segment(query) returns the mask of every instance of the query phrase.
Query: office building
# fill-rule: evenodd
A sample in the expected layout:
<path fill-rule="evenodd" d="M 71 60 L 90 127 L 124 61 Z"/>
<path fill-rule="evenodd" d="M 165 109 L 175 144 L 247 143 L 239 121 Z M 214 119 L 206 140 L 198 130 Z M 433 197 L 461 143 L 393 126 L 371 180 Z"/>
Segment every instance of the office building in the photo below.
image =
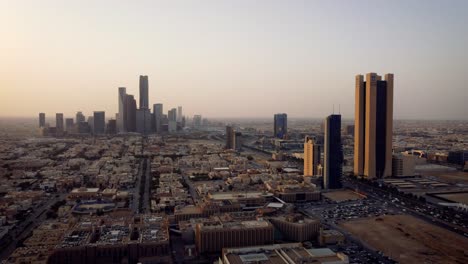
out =
<path fill-rule="evenodd" d="M 139 84 L 140 97 L 140 101 L 139 108 L 142 109 L 149 109 L 149 90 L 148 92 L 149 87 L 148 80 L 148 76 L 146 76 L 140 75 Z"/>
<path fill-rule="evenodd" d="M 105 118 L 105 112 L 103 111 L 95 111 L 93 116 L 94 128 L 93 133 L 98 135 L 105 134 L 105 125 L 106 127 Z"/>
<path fill-rule="evenodd" d="M 447 162 L 450 163 L 460 165 L 464 165 L 468 160 L 468 150 L 460 150 L 458 151 L 449 151 L 447 158 Z"/>
<path fill-rule="evenodd" d="M 177 109 L 177 122 L 181 122 L 182 120 L 182 106 L 178 106 Z"/>
<path fill-rule="evenodd" d="M 242 149 L 242 133 L 240 132 L 235 132 L 234 135 L 233 144 L 233 148 L 237 151 L 243 150 Z"/>
<path fill-rule="evenodd" d="M 234 128 L 231 126 L 226 126 L 226 139 L 225 148 L 228 149 L 233 149 L 235 134 Z"/>
<path fill-rule="evenodd" d="M 355 126 L 353 125 L 347 125 L 346 128 L 346 134 L 350 136 L 354 136 Z"/>
<path fill-rule="evenodd" d="M 66 118 L 65 121 L 65 128 L 68 133 L 74 132 L 73 131 L 74 126 L 74 122 L 73 118 Z"/>
<path fill-rule="evenodd" d="M 320 220 L 307 218 L 300 214 L 291 214 L 289 215 L 282 215 L 269 218 L 270 222 L 278 229 L 286 240 L 295 242 L 314 241 L 317 239 L 319 233 L 320 225 Z"/>
<path fill-rule="evenodd" d="M 112 135 L 117 133 L 117 120 L 115 119 L 110 119 L 107 124 L 106 133 Z"/>
<path fill-rule="evenodd" d="M 87 134 L 91 133 L 91 128 L 87 121 L 82 121 L 78 123 L 77 124 L 77 132 L 80 134 Z"/>
<path fill-rule="evenodd" d="M 39 127 L 45 127 L 46 125 L 45 117 L 45 113 L 39 113 Z"/>
<path fill-rule="evenodd" d="M 321 161 L 321 153 L 323 148 L 323 144 L 319 144 L 312 139 L 312 137 L 307 136 L 305 137 L 304 146 L 304 176 L 314 176 L 319 175 L 318 171 L 318 167 Z"/>
<path fill-rule="evenodd" d="M 392 158 L 392 177 L 397 177 L 414 176 L 415 174 L 415 161 L 416 157 L 414 155 L 408 154 L 394 154 Z"/>
<path fill-rule="evenodd" d="M 281 114 L 275 114 L 274 117 L 274 137 L 283 139 L 286 136 L 287 132 L 287 114 L 283 113 L 279 113 Z"/>
<path fill-rule="evenodd" d="M 126 88 L 124 87 L 119 87 L 118 90 L 118 110 L 117 123 L 118 131 L 121 132 L 126 132 L 126 113 L 125 109 L 126 95 Z"/>
<path fill-rule="evenodd" d="M 196 129 L 197 128 L 201 127 L 202 123 L 202 116 L 200 115 L 194 115 L 193 120 L 193 125 Z"/>
<path fill-rule="evenodd" d="M 126 128 L 126 132 L 136 132 L 136 108 L 137 110 L 136 104 L 136 100 L 135 100 L 133 95 L 126 94 L 125 105 L 125 114 L 126 122 L 125 120 Z"/>
<path fill-rule="evenodd" d="M 176 108 L 172 108 L 172 109 L 168 111 L 168 131 L 171 132 L 176 132 L 177 130 L 177 112 Z"/>
<path fill-rule="evenodd" d="M 93 133 L 94 135 L 94 116 L 88 116 L 87 121 L 88 124 L 90 128 L 90 133 Z"/>
<path fill-rule="evenodd" d="M 342 187 L 341 182 L 342 173 L 343 153 L 341 141 L 341 115 L 334 114 L 329 116 L 325 120 L 324 127 L 325 131 L 324 154 L 324 166 L 323 185 L 325 189 L 334 189 Z"/>
<path fill-rule="evenodd" d="M 63 113 L 56 113 L 56 130 L 57 134 L 62 134 L 64 131 L 64 120 Z"/>
<path fill-rule="evenodd" d="M 152 116 L 150 110 L 148 109 L 142 108 L 144 109 L 137 109 L 136 112 L 136 132 L 143 134 L 148 134 L 151 132 Z"/>
<path fill-rule="evenodd" d="M 85 120 L 86 122 L 85 117 L 81 111 L 78 111 L 76 114 L 76 122 L 77 124 L 81 122 L 85 122 Z"/>
<path fill-rule="evenodd" d="M 392 175 L 392 153 L 393 119 L 393 88 L 394 78 L 393 74 L 386 74 L 384 79 L 375 73 L 368 73 L 364 82 L 364 76 L 360 75 L 356 75 L 355 96 L 355 107 L 354 158 L 354 174 L 360 176 L 364 176 L 370 179 L 388 177 Z"/>
<path fill-rule="evenodd" d="M 154 104 L 153 107 L 153 111 L 155 122 L 155 131 L 156 133 L 160 133 L 162 132 L 163 112 L 163 104 Z"/>

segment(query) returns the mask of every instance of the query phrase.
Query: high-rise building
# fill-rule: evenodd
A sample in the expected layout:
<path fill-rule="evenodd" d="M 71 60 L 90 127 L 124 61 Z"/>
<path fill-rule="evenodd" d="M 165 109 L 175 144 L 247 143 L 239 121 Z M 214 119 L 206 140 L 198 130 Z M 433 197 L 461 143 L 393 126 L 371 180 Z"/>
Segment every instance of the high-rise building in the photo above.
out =
<path fill-rule="evenodd" d="M 274 137 L 280 138 L 283 139 L 287 133 L 287 114 L 283 113 L 279 113 L 281 114 L 275 114 L 274 117 Z"/>
<path fill-rule="evenodd" d="M 200 115 L 194 115 L 193 120 L 193 125 L 196 129 L 197 128 L 201 127 L 202 123 L 202 116 Z"/>
<path fill-rule="evenodd" d="M 39 113 L 39 127 L 45 127 L 46 125 L 45 117 L 45 113 Z"/>
<path fill-rule="evenodd" d="M 235 132 L 234 135 L 233 144 L 233 148 L 238 151 L 240 151 L 242 148 L 242 133 L 240 132 Z"/>
<path fill-rule="evenodd" d="M 343 155 L 343 151 L 341 141 L 341 115 L 334 114 L 329 116 L 325 119 L 324 128 L 325 129 L 324 133 L 325 137 L 324 148 L 324 161 L 323 184 L 325 189 L 334 189 L 342 187 L 341 182 L 342 171 Z"/>
<path fill-rule="evenodd" d="M 126 93 L 126 88 L 124 87 L 119 87 L 118 90 L 118 114 L 117 123 L 118 131 L 121 132 L 125 132 L 126 130 L 126 117 L 125 104 L 126 100 L 125 99 L 127 94 Z"/>
<path fill-rule="evenodd" d="M 105 112 L 103 111 L 94 111 L 93 119 L 94 123 L 94 134 L 105 134 L 105 125 L 106 127 L 105 118 Z"/>
<path fill-rule="evenodd" d="M 234 148 L 234 144 L 235 132 L 233 127 L 231 126 L 226 126 L 226 139 L 225 148 L 228 149 L 232 149 Z"/>
<path fill-rule="evenodd" d="M 90 133 L 93 133 L 94 135 L 94 116 L 88 116 L 87 121 L 88 124 L 90 129 Z"/>
<path fill-rule="evenodd" d="M 108 120 L 108 122 L 106 132 L 108 134 L 116 134 L 117 132 L 117 120 L 115 119 L 112 119 Z"/>
<path fill-rule="evenodd" d="M 163 104 L 154 104 L 153 106 L 153 110 L 155 121 L 155 127 L 156 133 L 160 133 L 162 132 L 162 128 L 163 110 Z"/>
<path fill-rule="evenodd" d="M 181 122 L 182 120 L 182 106 L 178 106 L 177 109 L 177 122 Z"/>
<path fill-rule="evenodd" d="M 320 164 L 321 158 L 321 154 L 323 147 L 323 145 L 316 142 L 310 137 L 306 135 L 304 145 L 304 176 L 312 176 L 319 175 L 318 170 L 318 165 Z"/>
<path fill-rule="evenodd" d="M 168 131 L 171 132 L 176 132 L 177 130 L 177 112 L 176 108 L 172 108 L 172 109 L 168 111 Z"/>
<path fill-rule="evenodd" d="M 65 128 L 68 133 L 71 133 L 73 130 L 74 126 L 74 122 L 73 118 L 66 118 L 65 121 Z"/>
<path fill-rule="evenodd" d="M 76 122 L 77 124 L 81 122 L 85 122 L 86 121 L 85 117 L 81 111 L 78 111 L 76 115 Z"/>
<path fill-rule="evenodd" d="M 415 156 L 411 154 L 394 154 L 392 158 L 392 177 L 414 176 L 415 162 Z"/>
<path fill-rule="evenodd" d="M 56 113 L 56 130 L 57 134 L 60 134 L 64 132 L 64 122 L 63 113 Z"/>
<path fill-rule="evenodd" d="M 126 115 L 125 113 L 126 121 L 125 120 L 126 127 L 126 132 L 136 132 L 136 100 L 135 100 L 133 95 L 126 94 L 125 105 L 125 109 Z"/>
<path fill-rule="evenodd" d="M 393 74 L 385 74 L 385 81 L 375 73 L 367 73 L 365 82 L 362 75 L 356 75 L 355 96 L 355 129 L 354 138 L 355 142 L 354 147 L 354 174 L 371 178 L 380 178 L 392 176 L 392 147 L 393 125 L 393 90 L 394 78 Z"/>
<path fill-rule="evenodd" d="M 148 76 L 146 76 L 140 75 L 139 83 L 140 99 L 139 109 L 145 108 L 143 109 L 149 109 L 149 91 L 148 93 L 149 87 L 148 80 Z"/>
<path fill-rule="evenodd" d="M 152 124 L 151 117 L 151 113 L 149 109 L 142 108 L 144 109 L 137 109 L 136 112 L 136 132 L 143 134 L 149 134 L 151 131 L 151 122 Z"/>

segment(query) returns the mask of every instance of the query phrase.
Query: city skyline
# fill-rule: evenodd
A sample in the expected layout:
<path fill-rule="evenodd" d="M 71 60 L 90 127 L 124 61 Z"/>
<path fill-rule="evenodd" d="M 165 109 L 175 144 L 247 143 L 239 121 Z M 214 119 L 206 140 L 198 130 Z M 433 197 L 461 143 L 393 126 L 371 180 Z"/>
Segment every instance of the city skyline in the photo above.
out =
<path fill-rule="evenodd" d="M 139 87 L 137 76 L 143 73 L 151 79 L 149 101 L 176 107 L 183 104 L 186 116 L 197 114 L 213 118 L 269 117 L 274 113 L 285 112 L 292 118 L 321 118 L 340 106 L 343 119 L 352 119 L 354 114 L 352 77 L 361 72 L 391 72 L 398 76 L 394 113 L 394 119 L 466 119 L 467 108 L 462 97 L 467 81 L 467 54 L 463 48 L 468 45 L 467 18 L 463 12 L 468 4 L 463 1 L 454 1 L 448 6 L 437 1 L 413 2 L 396 1 L 391 3 L 361 1 L 352 4 L 333 1 L 321 2 L 265 3 L 229 2 L 145 3 L 138 5 L 114 1 L 111 9 L 106 3 L 68 4 L 53 1 L 37 3 L 27 1 L 2 4 L 0 11 L 1 22 L 11 27 L 1 29 L 0 33 L 5 36 L 0 55 L 4 58 L 1 68 L 4 77 L 0 79 L 0 116 L 33 117 L 39 112 L 52 113 L 63 112 L 65 116 L 73 116 L 78 110 L 88 114 L 99 109 L 111 114 L 119 112 L 114 90 L 118 87 L 127 87 L 127 93 L 137 95 Z M 256 105 L 255 116 L 250 111 L 249 105 Z M 186 42 L 191 43 L 190 50 L 185 47 Z M 19 18 L 12 14 L 25 14 Z M 286 33 L 289 41 L 283 40 Z"/>

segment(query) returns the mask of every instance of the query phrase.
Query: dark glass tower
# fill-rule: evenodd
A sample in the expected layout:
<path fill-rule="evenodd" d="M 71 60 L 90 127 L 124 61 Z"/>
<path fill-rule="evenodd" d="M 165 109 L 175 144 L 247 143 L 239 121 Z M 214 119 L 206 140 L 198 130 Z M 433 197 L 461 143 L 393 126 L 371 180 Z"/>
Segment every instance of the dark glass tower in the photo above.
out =
<path fill-rule="evenodd" d="M 287 133 L 287 114 L 283 113 L 279 113 L 281 114 L 275 114 L 274 117 L 274 137 L 281 138 L 282 140 Z"/>
<path fill-rule="evenodd" d="M 342 187 L 341 183 L 342 171 L 343 153 L 341 141 L 341 115 L 336 115 L 335 114 L 328 116 L 325 120 L 324 128 L 325 128 L 324 135 L 325 133 L 324 154 L 324 189 L 336 189 Z"/>
<path fill-rule="evenodd" d="M 149 76 L 145 76 L 141 75 L 139 81 L 140 100 L 139 108 L 142 109 L 149 109 L 149 98 L 148 100 L 149 95 L 148 88 L 149 90 L 148 77 Z"/>

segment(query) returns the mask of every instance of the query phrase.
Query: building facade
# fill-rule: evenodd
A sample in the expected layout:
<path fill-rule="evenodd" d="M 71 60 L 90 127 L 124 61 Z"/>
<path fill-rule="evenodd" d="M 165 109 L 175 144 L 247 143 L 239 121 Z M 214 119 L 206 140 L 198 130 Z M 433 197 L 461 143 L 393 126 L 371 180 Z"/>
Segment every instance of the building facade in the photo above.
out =
<path fill-rule="evenodd" d="M 318 165 L 320 164 L 321 156 L 323 145 L 316 143 L 311 137 L 307 136 L 305 137 L 304 146 L 304 176 L 313 176 L 318 175 Z"/>
<path fill-rule="evenodd" d="M 139 108 L 142 109 L 149 109 L 149 89 L 148 76 L 146 76 L 140 75 L 139 83 L 140 101 Z"/>
<path fill-rule="evenodd" d="M 341 182 L 342 173 L 343 153 L 341 141 L 341 115 L 334 114 L 329 116 L 325 120 L 324 127 L 325 131 L 324 154 L 324 163 L 323 184 L 325 189 L 334 189 L 342 187 Z"/>
<path fill-rule="evenodd" d="M 118 90 L 118 114 L 117 123 L 118 131 L 121 132 L 126 132 L 126 113 L 125 109 L 126 95 L 126 88 L 124 87 L 119 87 Z"/>
<path fill-rule="evenodd" d="M 274 137 L 283 139 L 287 133 L 287 114 L 283 113 L 279 113 L 281 114 L 275 114 L 274 117 Z"/>
<path fill-rule="evenodd" d="M 105 118 L 105 112 L 103 111 L 95 111 L 93 115 L 94 126 L 94 134 L 100 135 L 105 134 L 105 129 L 106 125 Z"/>

